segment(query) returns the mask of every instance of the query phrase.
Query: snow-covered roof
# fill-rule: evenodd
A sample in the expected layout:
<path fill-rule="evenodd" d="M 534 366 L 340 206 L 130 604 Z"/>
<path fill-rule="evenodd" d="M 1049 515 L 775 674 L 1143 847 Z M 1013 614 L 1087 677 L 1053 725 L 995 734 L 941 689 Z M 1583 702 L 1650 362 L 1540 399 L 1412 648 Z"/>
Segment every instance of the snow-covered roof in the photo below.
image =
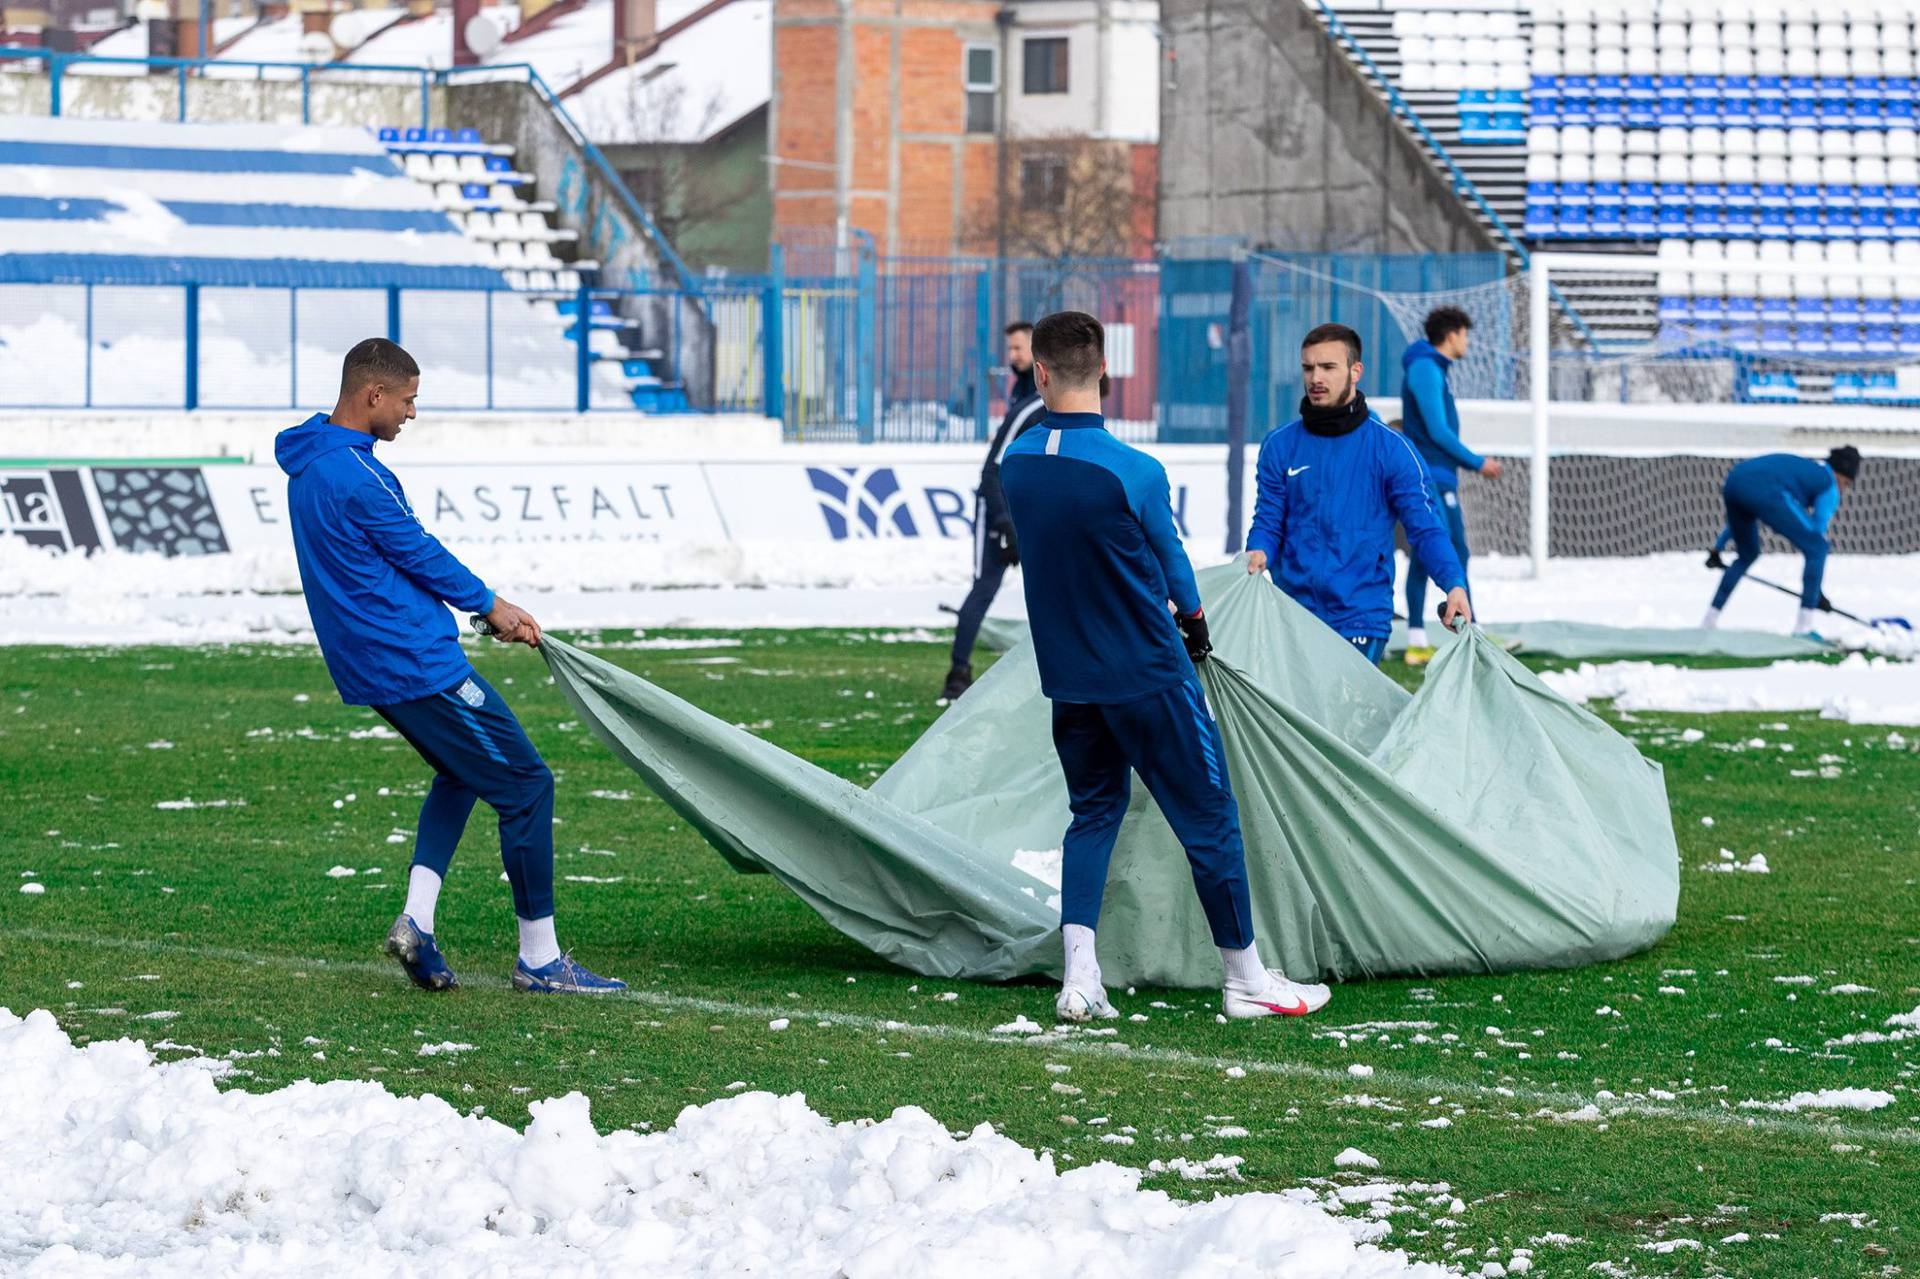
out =
<path fill-rule="evenodd" d="M 736 0 L 667 40 L 652 56 L 606 76 L 564 101 L 564 106 L 594 142 L 601 145 L 648 142 L 692 143 L 706 140 L 769 102 L 771 93 L 771 0 Z M 660 5 L 659 24 L 663 28 L 698 5 L 691 1 L 678 6 Z"/>

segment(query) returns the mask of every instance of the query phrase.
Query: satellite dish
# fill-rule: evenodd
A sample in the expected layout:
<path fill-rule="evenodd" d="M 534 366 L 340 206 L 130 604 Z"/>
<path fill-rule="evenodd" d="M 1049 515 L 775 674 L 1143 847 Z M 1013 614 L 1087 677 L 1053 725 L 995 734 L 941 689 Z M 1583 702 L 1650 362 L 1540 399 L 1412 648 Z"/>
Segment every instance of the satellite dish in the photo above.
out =
<path fill-rule="evenodd" d="M 469 18 L 463 30 L 464 40 L 469 50 L 483 58 L 489 56 L 500 48 L 504 41 L 505 33 L 499 21 L 484 10 Z"/>
<path fill-rule="evenodd" d="M 302 36 L 298 46 L 302 56 L 310 62 L 321 63 L 332 61 L 336 54 L 336 48 L 333 38 L 325 32 L 309 32 Z"/>
<path fill-rule="evenodd" d="M 328 33 L 334 45 L 341 49 L 352 49 L 362 43 L 364 23 L 362 10 L 344 10 L 334 16 L 329 24 Z"/>

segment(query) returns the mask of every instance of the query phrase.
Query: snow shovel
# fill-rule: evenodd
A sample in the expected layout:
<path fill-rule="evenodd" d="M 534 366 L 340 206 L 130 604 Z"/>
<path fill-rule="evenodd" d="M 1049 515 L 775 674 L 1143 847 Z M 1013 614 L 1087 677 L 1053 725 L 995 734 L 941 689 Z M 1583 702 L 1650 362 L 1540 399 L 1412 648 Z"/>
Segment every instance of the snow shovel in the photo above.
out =
<path fill-rule="evenodd" d="M 1886 616 L 1867 619 L 1829 604 L 1822 610 L 1859 624 L 1874 628 L 1886 626 L 1912 631 L 1913 627 L 1909 619 L 1901 616 Z M 1798 599 L 1801 595 L 1801 591 L 1750 573 L 1745 574 L 1746 580 Z"/>

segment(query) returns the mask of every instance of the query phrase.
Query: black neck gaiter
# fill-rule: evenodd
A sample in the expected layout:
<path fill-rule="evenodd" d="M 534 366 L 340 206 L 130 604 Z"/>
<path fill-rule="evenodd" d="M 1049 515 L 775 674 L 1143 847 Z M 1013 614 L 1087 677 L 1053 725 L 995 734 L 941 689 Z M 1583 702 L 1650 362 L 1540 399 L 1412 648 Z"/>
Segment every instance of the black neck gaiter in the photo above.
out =
<path fill-rule="evenodd" d="M 1368 420 L 1370 413 L 1363 394 L 1356 390 L 1351 401 L 1338 406 L 1317 407 L 1303 397 L 1301 408 L 1302 423 L 1310 433 L 1321 436 L 1341 436 L 1349 433 Z"/>

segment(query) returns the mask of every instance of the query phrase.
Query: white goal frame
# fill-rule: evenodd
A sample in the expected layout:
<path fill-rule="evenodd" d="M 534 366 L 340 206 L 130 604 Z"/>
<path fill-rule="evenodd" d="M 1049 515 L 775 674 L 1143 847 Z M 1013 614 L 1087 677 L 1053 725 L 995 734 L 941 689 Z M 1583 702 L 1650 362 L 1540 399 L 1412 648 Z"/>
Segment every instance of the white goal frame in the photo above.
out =
<path fill-rule="evenodd" d="M 1843 278 L 1849 281 L 1896 280 L 1920 287 L 1920 269 L 1909 263 L 1839 263 L 1799 261 L 1745 265 L 1733 269 L 1725 260 L 1700 260 L 1688 255 L 1535 252 L 1528 261 L 1528 358 L 1531 417 L 1531 455 L 1529 495 L 1529 544 L 1532 577 L 1545 577 L 1548 559 L 1550 450 L 1552 438 L 1552 407 L 1550 399 L 1550 329 L 1552 288 L 1555 276 L 1634 275 L 1644 276 L 1697 270 L 1719 274 L 1789 275 L 1793 277 Z M 1859 406 L 1850 406 L 1850 411 L 1857 415 Z"/>

